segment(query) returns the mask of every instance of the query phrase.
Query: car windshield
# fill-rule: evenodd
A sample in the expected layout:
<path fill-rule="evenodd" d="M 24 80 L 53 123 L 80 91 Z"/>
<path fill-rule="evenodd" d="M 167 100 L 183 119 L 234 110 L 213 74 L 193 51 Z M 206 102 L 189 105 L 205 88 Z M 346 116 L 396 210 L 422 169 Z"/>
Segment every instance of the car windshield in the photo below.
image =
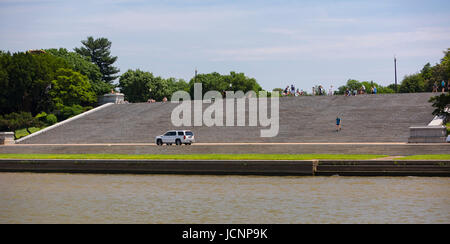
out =
<path fill-rule="evenodd" d="M 193 133 L 190 131 L 186 131 L 185 134 L 189 136 L 193 136 Z"/>

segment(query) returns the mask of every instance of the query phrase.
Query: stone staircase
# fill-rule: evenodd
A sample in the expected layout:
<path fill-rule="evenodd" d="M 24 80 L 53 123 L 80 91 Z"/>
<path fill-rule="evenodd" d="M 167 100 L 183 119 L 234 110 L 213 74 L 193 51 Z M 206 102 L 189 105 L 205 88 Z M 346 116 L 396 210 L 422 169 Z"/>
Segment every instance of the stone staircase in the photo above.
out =
<path fill-rule="evenodd" d="M 19 142 L 21 144 L 67 144 L 106 143 L 153 143 L 156 136 L 172 129 L 189 129 L 194 132 L 197 142 L 207 143 L 216 142 L 407 142 L 409 135 L 409 127 L 414 126 L 426 125 L 433 119 L 431 103 L 427 101 L 435 94 L 429 93 L 418 93 L 414 94 L 390 94 L 362 95 L 349 97 L 341 96 L 324 96 L 286 97 L 280 98 L 280 105 L 279 120 L 280 126 L 278 136 L 270 138 L 260 138 L 260 129 L 268 129 L 260 126 L 209 127 L 205 126 L 195 127 L 174 127 L 171 122 L 171 112 L 179 104 L 160 103 L 114 104 L 80 118 Z M 338 114 L 342 119 L 342 129 L 339 133 L 335 131 L 335 119 Z M 210 105 L 204 104 L 203 109 Z"/>

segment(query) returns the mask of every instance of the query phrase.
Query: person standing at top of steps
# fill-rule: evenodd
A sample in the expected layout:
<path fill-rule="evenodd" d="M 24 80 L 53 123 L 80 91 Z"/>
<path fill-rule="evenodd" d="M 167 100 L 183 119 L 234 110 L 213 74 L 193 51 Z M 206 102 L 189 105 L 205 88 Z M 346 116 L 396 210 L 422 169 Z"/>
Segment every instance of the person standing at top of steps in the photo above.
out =
<path fill-rule="evenodd" d="M 438 86 L 436 80 L 433 85 L 433 89 L 432 92 L 438 92 Z"/>
<path fill-rule="evenodd" d="M 337 132 L 341 130 L 341 118 L 338 116 L 337 115 L 336 122 L 336 130 Z"/>
<path fill-rule="evenodd" d="M 441 83 L 442 90 L 443 94 L 445 91 L 445 82 L 443 79 Z"/>

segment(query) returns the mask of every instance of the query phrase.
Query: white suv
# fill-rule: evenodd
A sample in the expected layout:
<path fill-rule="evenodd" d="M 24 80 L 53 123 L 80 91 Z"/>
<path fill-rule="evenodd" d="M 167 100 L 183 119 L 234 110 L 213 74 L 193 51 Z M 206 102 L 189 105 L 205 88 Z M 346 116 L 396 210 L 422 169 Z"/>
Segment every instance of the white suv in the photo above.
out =
<path fill-rule="evenodd" d="M 195 141 L 193 132 L 192 132 L 188 130 L 172 130 L 174 131 L 169 131 L 167 132 L 163 135 L 157 136 L 155 139 L 156 144 L 159 145 L 163 145 L 164 143 L 168 145 L 172 145 L 173 142 L 177 145 L 185 144 L 188 145 L 192 144 Z"/>

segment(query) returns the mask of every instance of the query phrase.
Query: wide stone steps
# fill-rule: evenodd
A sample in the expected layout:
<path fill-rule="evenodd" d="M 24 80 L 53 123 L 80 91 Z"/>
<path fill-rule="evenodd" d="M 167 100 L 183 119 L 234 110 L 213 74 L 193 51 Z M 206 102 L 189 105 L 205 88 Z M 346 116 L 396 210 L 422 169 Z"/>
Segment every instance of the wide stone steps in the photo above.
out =
<path fill-rule="evenodd" d="M 174 127 L 171 122 L 171 112 L 179 104 L 163 103 L 116 104 L 104 108 L 96 112 L 20 142 L 24 144 L 119 143 L 143 143 L 154 142 L 154 137 L 172 129 L 189 129 L 193 131 L 198 142 L 407 142 L 409 135 L 409 126 L 426 125 L 433 119 L 431 103 L 427 102 L 433 94 L 429 93 L 417 93 L 415 94 L 393 94 L 363 95 L 351 97 L 337 96 L 324 96 L 288 97 L 280 98 L 279 125 L 279 135 L 271 138 L 260 137 L 260 130 L 268 128 L 259 126 L 226 126 Z M 335 120 L 338 115 L 342 118 L 342 129 L 339 133 L 335 131 Z M 203 104 L 203 111 L 210 105 Z M 248 111 L 246 115 L 248 122 Z M 226 117 L 224 114 L 224 125 Z"/>

